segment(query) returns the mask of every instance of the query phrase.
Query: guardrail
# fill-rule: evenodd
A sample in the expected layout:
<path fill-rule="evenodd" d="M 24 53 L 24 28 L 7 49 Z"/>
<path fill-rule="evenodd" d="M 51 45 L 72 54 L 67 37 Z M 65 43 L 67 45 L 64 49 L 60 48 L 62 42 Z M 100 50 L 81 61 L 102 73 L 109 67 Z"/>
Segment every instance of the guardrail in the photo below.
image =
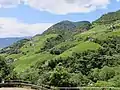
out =
<path fill-rule="evenodd" d="M 20 87 L 29 89 L 42 90 L 53 90 L 50 86 L 42 85 L 41 86 L 35 85 L 28 81 L 12 80 L 10 81 L 4 81 L 4 83 L 0 83 L 0 88 L 5 87 Z"/>
<path fill-rule="evenodd" d="M 120 87 L 57 87 L 55 88 L 53 89 L 55 90 L 120 90 Z"/>
<path fill-rule="evenodd" d="M 45 85 L 40 85 L 42 86 L 35 85 L 28 81 L 15 80 L 12 80 L 8 81 L 4 81 L 4 83 L 0 83 L 0 88 L 5 87 L 18 87 L 30 89 L 39 90 L 120 90 L 120 87 L 52 87 Z"/>
<path fill-rule="evenodd" d="M 16 80 L 5 80 L 4 83 L 13 83 L 11 82 L 17 83 L 21 83 L 32 84 L 30 81 Z"/>

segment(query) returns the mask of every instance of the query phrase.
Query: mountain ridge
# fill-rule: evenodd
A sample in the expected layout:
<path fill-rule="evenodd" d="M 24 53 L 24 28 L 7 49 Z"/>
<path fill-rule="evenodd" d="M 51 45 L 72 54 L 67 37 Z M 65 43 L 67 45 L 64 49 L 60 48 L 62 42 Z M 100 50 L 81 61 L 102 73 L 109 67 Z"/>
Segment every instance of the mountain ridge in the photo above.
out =
<path fill-rule="evenodd" d="M 63 20 L 65 21 L 62 21 L 58 23 L 57 23 L 50 27 L 44 32 L 43 33 L 43 34 L 50 33 L 48 32 L 53 33 L 55 34 L 56 32 L 61 30 L 62 32 L 66 31 L 75 32 L 77 28 L 78 29 L 83 29 L 86 27 L 84 26 L 88 27 L 88 30 L 91 25 L 92 24 L 88 21 L 84 21 L 72 22 L 67 20 Z M 83 25 L 84 27 L 82 27 Z"/>

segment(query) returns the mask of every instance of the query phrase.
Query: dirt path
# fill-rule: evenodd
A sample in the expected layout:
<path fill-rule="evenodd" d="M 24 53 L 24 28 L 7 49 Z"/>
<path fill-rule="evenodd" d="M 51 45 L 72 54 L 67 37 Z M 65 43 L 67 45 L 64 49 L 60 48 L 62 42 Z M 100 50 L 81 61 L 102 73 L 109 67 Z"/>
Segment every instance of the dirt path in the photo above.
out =
<path fill-rule="evenodd" d="M 19 88 L 0 88 L 0 90 L 31 90 L 33 89 L 29 89 Z"/>

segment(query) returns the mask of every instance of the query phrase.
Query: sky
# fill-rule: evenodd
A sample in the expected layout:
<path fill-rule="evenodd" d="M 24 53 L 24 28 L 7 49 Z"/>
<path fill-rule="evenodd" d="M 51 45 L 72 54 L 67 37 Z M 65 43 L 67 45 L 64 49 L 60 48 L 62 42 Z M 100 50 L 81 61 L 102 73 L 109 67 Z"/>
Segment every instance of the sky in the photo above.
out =
<path fill-rule="evenodd" d="M 0 38 L 13 37 L 20 37 L 29 36 L 33 36 L 37 34 L 40 34 L 46 30 L 51 26 L 56 23 L 64 20 L 77 21 L 89 21 L 91 22 L 95 20 L 105 13 L 116 11 L 120 9 L 120 0 L 0 0 Z"/>

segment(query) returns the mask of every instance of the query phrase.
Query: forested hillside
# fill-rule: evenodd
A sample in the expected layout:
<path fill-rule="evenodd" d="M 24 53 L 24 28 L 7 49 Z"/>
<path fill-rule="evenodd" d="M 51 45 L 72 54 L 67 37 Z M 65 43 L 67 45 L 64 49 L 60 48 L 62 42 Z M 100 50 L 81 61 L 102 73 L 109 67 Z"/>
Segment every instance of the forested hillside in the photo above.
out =
<path fill-rule="evenodd" d="M 93 86 L 100 87 L 104 86 L 115 87 L 120 87 L 120 11 L 116 11 L 118 12 L 114 12 L 106 14 L 101 17 L 97 20 L 91 23 L 88 21 L 73 22 L 69 21 L 63 21 L 56 24 L 46 30 L 43 34 L 39 35 L 37 35 L 29 39 L 24 39 L 17 42 L 12 45 L 0 50 L 0 55 L 6 59 L 2 61 L 4 61 L 8 64 L 13 67 L 10 73 L 5 74 L 5 77 L 0 77 L 6 79 L 10 74 L 9 79 L 17 79 L 21 80 L 30 81 L 35 84 L 40 85 L 44 84 L 46 85 L 58 87 L 68 87 Z M 12 72 L 12 75 L 16 78 L 12 78 L 11 74 Z M 0 69 L 1 70 L 2 66 Z M 4 67 L 7 68 L 9 67 Z"/>

